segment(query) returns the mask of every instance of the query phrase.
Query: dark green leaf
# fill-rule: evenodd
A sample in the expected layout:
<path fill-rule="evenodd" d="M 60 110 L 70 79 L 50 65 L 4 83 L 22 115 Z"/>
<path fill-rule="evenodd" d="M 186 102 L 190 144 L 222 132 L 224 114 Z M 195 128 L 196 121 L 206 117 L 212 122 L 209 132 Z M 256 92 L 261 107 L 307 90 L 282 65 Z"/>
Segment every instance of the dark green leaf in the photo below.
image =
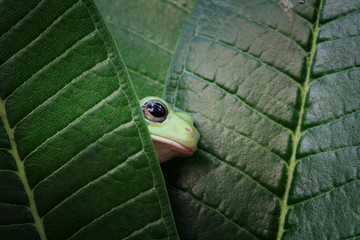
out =
<path fill-rule="evenodd" d="M 121 239 L 166 238 L 177 239 L 176 231 L 171 214 L 161 173 L 136 99 L 123 64 L 101 18 L 92 1 L 3 1 L 0 5 L 0 115 L 2 119 L 0 129 L 0 239 Z"/>
<path fill-rule="evenodd" d="M 170 162 L 164 167 L 176 222 L 181 239 L 352 239 L 360 236 L 360 137 L 360 27 L 360 1 L 307 0 L 301 5 L 299 1 L 239 0 L 203 0 L 195 8 L 182 34 L 170 70 L 165 97 L 175 107 L 192 113 L 201 134 L 198 153 L 190 159 Z"/>
<path fill-rule="evenodd" d="M 127 69 L 129 73 L 137 94 L 140 99 L 149 95 L 161 97 L 162 95 L 168 70 L 175 48 L 178 38 L 188 16 L 195 4 L 196 0 L 135 0 L 119 0 L 105 1 L 97 0 L 96 2 L 107 23 L 126 64 Z"/>

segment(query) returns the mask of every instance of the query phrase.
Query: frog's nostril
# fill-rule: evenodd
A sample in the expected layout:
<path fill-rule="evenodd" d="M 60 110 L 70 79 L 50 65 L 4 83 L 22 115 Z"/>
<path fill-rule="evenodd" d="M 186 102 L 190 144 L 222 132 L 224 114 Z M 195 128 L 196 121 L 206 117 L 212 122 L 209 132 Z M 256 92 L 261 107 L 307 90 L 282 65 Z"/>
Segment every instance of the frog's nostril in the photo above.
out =
<path fill-rule="evenodd" d="M 192 130 L 189 128 L 185 128 L 186 131 L 189 132 Z"/>

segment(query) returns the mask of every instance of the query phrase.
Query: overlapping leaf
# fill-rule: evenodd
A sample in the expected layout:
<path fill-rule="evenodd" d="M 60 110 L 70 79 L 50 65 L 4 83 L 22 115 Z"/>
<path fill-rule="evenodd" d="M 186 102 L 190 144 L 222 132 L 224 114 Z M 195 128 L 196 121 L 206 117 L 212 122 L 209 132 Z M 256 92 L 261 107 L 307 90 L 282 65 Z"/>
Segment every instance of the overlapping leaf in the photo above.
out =
<path fill-rule="evenodd" d="M 3 1 L 0 6 L 1 31 L 0 44 L 0 113 L 2 121 L 0 127 L 0 239 L 83 239 L 158 238 L 177 238 L 176 233 L 160 171 L 138 106 L 138 102 L 129 83 L 124 66 L 92 1 L 69 1 Z"/>
<path fill-rule="evenodd" d="M 327 0 L 307 1 L 302 5 L 298 1 L 240 0 L 203 0 L 195 9 L 182 35 L 169 73 L 165 96 L 175 107 L 192 113 L 201 134 L 199 150 L 191 159 L 169 163 L 164 168 L 178 229 L 181 239 L 348 239 L 360 236 L 360 184 L 359 180 L 360 158 L 360 80 L 360 27 L 360 2 Z"/>

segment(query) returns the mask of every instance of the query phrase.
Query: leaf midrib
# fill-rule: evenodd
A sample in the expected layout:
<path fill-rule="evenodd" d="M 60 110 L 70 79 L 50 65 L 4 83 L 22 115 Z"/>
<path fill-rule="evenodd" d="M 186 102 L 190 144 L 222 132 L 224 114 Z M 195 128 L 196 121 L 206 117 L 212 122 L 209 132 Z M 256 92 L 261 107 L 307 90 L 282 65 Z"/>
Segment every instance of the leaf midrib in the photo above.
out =
<path fill-rule="evenodd" d="M 17 167 L 17 173 L 22 183 L 29 202 L 29 209 L 32 215 L 34 220 L 34 224 L 40 236 L 40 240 L 46 240 L 47 238 L 44 229 L 43 221 L 42 220 L 38 213 L 34 197 L 33 191 L 30 187 L 27 178 L 25 170 L 24 163 L 21 159 L 18 152 L 17 146 L 14 135 L 14 128 L 11 128 L 8 120 L 5 105 L 5 101 L 0 98 L 0 115 L 2 120 L 10 142 L 11 146 L 10 153 L 13 157 L 16 163 Z"/>
<path fill-rule="evenodd" d="M 279 226 L 277 236 L 277 240 L 281 240 L 284 232 L 284 228 L 286 216 L 291 206 L 288 205 L 288 199 L 292 181 L 293 179 L 293 175 L 296 165 L 298 161 L 296 158 L 299 141 L 303 133 L 301 128 L 303 116 L 304 114 L 306 97 L 310 87 L 310 73 L 314 58 L 317 46 L 317 40 L 320 29 L 319 26 L 320 15 L 323 4 L 323 0 L 320 0 L 318 8 L 316 21 L 314 26 L 312 28 L 313 37 L 312 40 L 312 44 L 310 52 L 310 56 L 307 61 L 306 76 L 305 81 L 300 89 L 301 89 L 301 106 L 299 114 L 299 117 L 296 129 L 293 135 L 293 146 L 292 153 L 290 161 L 288 168 L 288 177 L 287 181 L 284 195 L 283 199 L 281 203 L 281 207 L 279 221 Z"/>

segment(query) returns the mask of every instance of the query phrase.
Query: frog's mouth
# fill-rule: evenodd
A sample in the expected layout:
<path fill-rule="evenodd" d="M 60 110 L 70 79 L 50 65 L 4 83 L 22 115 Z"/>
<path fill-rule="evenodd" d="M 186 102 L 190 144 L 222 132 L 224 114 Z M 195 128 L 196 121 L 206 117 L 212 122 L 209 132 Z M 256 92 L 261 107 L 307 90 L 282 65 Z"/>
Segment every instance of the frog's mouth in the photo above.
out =
<path fill-rule="evenodd" d="M 182 156 L 192 156 L 196 149 L 193 149 L 182 144 L 178 142 L 171 139 L 154 134 L 151 134 L 152 139 L 156 148 L 156 143 L 161 144 L 167 147 L 167 148 L 179 153 Z"/>

